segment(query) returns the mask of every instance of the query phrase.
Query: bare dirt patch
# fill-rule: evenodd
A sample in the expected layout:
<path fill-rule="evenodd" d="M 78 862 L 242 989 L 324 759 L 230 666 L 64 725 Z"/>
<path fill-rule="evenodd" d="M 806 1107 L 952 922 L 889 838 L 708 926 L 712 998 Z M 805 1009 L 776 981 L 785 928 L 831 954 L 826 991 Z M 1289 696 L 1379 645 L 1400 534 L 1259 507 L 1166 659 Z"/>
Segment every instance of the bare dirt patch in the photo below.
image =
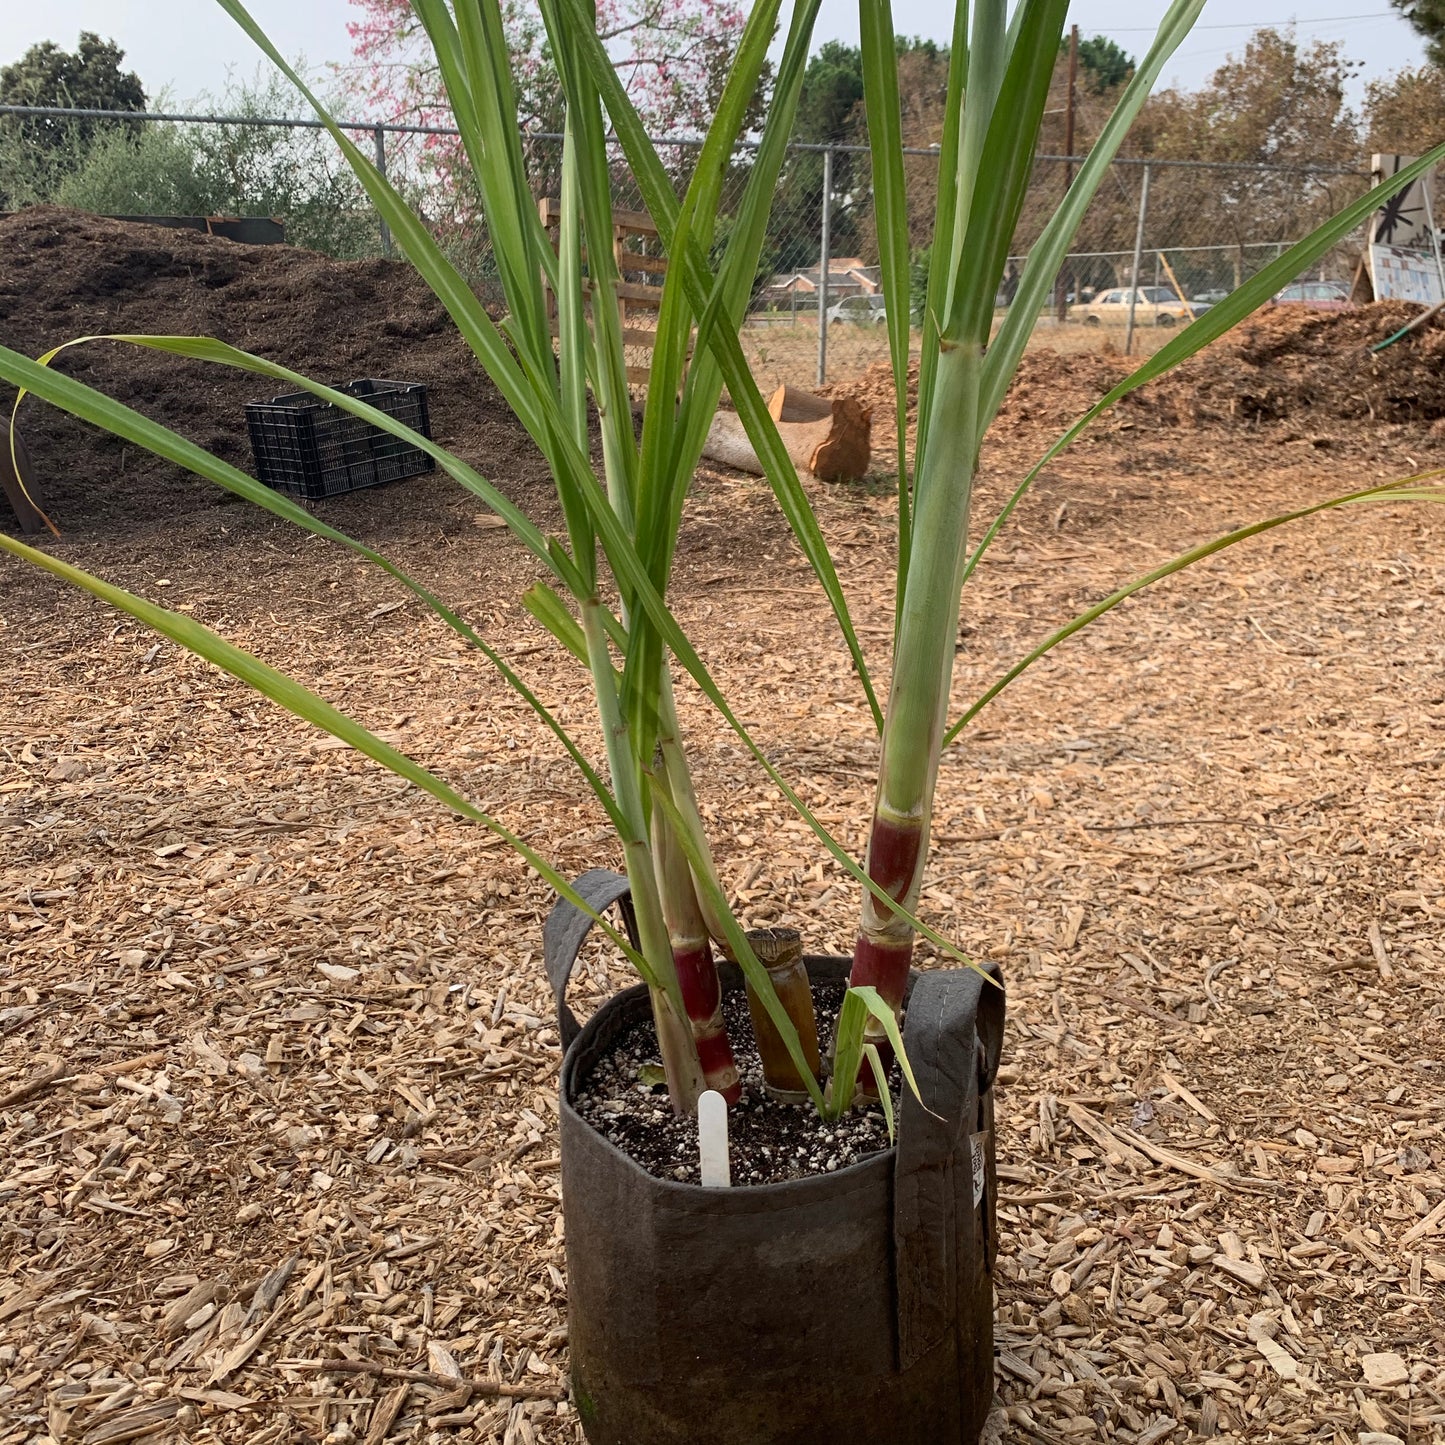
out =
<path fill-rule="evenodd" d="M 493 842 L 188 657 L 17 564 L 0 563 L 0 848 L 0 1441 L 117 1439 L 576 1441 L 569 1404 L 554 1102 L 559 1053 L 539 956 L 546 891 Z M 967 731 L 944 765 L 927 916 L 974 954 L 1005 961 L 1011 1016 L 1000 1094 L 999 1380 L 1009 1440 L 1350 1439 L 1374 1429 L 1423 1445 L 1445 1430 L 1445 813 L 1444 516 L 1402 506 L 1351 510 L 1260 539 L 1130 603 L 1036 669 Z M 396 587 L 349 557 L 236 507 L 133 508 L 114 469 L 87 458 L 68 497 L 111 489 L 55 549 L 193 614 L 299 676 L 453 779 L 567 870 L 619 861 L 603 820 L 520 702 Z M 966 600 L 954 704 L 962 706 L 1055 622 L 1178 549 L 1261 514 L 1441 460 L 1426 424 L 1175 421 L 1126 407 L 1051 468 L 977 575 Z M 721 683 L 825 822 L 859 850 L 877 744 L 847 657 L 760 481 L 705 473 L 687 507 L 681 613 Z M 601 754 L 579 670 L 554 654 L 514 601 L 530 564 L 438 477 L 345 498 L 327 517 L 370 532 L 504 646 L 587 749 Z M 682 704 L 724 875 L 749 925 L 798 926 L 811 952 L 847 948 L 858 899 L 690 688 Z M 815 498 L 875 667 L 887 675 L 893 500 L 875 488 L 819 489 Z M 1071 362 L 1017 393 L 988 451 L 981 516 L 1056 433 Z M 536 460 L 452 415 L 463 455 L 529 497 Z M 578 968 L 580 1013 L 629 980 L 597 944 Z M 32 346 L 105 326 L 101 312 L 69 312 Z M 409 377 L 406 349 L 376 346 L 363 370 Z"/>

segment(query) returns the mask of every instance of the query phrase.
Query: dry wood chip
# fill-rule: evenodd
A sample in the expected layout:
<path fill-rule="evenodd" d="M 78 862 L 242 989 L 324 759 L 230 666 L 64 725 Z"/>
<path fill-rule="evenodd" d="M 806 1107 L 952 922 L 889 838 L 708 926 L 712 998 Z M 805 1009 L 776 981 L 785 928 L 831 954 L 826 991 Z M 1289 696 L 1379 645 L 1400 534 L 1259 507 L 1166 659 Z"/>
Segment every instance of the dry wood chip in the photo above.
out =
<path fill-rule="evenodd" d="M 1256 1347 L 1271 1367 L 1283 1380 L 1294 1380 L 1298 1373 L 1298 1361 L 1286 1350 L 1275 1341 L 1266 1335 L 1256 1340 Z"/>
<path fill-rule="evenodd" d="M 402 1383 L 385 1392 L 373 1407 L 362 1445 L 382 1445 L 403 1407 L 411 1387 L 408 1383 Z"/>
<path fill-rule="evenodd" d="M 81 1437 L 81 1445 L 117 1445 L 151 1433 L 175 1416 L 182 1404 L 180 1399 L 172 1397 L 127 1410 L 93 1427 Z"/>
<path fill-rule="evenodd" d="M 1255 1289 L 1262 1290 L 1267 1282 L 1267 1274 L 1263 1267 L 1256 1263 L 1243 1259 L 1232 1259 L 1224 1255 L 1216 1255 L 1211 1263 L 1217 1268 Z"/>
<path fill-rule="evenodd" d="M 1409 1368 L 1403 1357 L 1393 1351 L 1361 1355 L 1360 1365 L 1365 1383 L 1376 1388 L 1384 1388 L 1408 1383 L 1410 1376 Z"/>

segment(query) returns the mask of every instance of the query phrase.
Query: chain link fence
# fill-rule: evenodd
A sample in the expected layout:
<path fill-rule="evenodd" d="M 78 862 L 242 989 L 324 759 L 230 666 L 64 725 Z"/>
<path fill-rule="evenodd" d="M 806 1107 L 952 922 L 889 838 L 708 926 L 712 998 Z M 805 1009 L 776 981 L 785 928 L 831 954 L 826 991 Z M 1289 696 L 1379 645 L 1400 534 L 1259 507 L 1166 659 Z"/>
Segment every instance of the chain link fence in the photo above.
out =
<path fill-rule="evenodd" d="M 1116 160 L 1088 210 L 1054 292 L 1036 320 L 1035 337 L 1058 350 L 1150 351 L 1202 306 L 1222 297 L 1371 185 L 1368 168 L 1250 166 L 1146 159 Z M 761 387 L 827 384 L 888 361 L 887 333 L 872 222 L 870 161 L 866 146 L 791 146 L 773 196 L 767 237 L 741 339 Z M 344 125 L 411 200 L 479 293 L 490 301 L 501 301 L 495 263 L 454 129 L 355 120 Z M 1080 158 L 1041 155 L 1036 164 L 996 307 L 1005 315 L 1032 243 L 1074 179 Z M 123 119 L 128 126 L 260 126 L 312 131 L 322 165 L 340 160 L 319 122 L 302 118 L 133 113 L 0 107 L 0 115 Z M 938 161 L 935 150 L 908 151 L 915 340 L 930 244 Z M 562 137 L 535 133 L 524 138 L 533 191 L 540 201 L 559 194 Z M 725 175 L 717 218 L 717 248 L 725 242 L 751 173 L 755 150 L 741 143 Z M 701 143 L 687 138 L 661 138 L 654 145 L 680 194 L 690 177 Z M 1364 240 L 1359 234 L 1340 244 L 1313 269 L 1308 279 L 1349 284 Z M 612 157 L 614 204 L 621 210 L 642 212 L 643 198 L 619 149 Z M 360 192 L 337 192 L 333 203 L 352 237 L 366 214 Z M 372 216 L 370 252 L 390 255 L 393 245 L 384 223 Z M 629 303 L 628 327 L 646 329 L 646 302 Z M 653 255 L 658 244 L 633 236 L 626 249 Z M 624 278 L 642 290 L 658 276 L 639 271 Z M 646 347 L 638 346 L 628 362 L 645 368 Z"/>

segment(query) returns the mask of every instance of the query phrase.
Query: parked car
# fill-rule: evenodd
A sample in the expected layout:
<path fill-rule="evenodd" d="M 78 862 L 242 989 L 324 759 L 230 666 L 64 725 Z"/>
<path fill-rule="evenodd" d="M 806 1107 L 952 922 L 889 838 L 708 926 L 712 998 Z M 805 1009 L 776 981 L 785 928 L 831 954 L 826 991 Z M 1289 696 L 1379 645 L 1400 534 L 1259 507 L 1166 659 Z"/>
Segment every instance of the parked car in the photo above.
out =
<path fill-rule="evenodd" d="M 1139 287 L 1134 312 L 1136 325 L 1153 325 L 1168 327 L 1192 320 L 1197 313 L 1192 306 L 1181 301 L 1170 287 Z M 1116 288 L 1099 293 L 1093 301 L 1072 309 L 1071 316 L 1089 325 L 1113 324 L 1122 325 L 1128 321 L 1132 288 Z"/>
<path fill-rule="evenodd" d="M 885 326 L 887 321 L 886 300 L 882 295 L 859 294 L 845 297 L 829 307 L 826 314 L 830 323 L 849 323 L 867 326 Z"/>
<path fill-rule="evenodd" d="M 1294 283 L 1277 293 L 1272 299 L 1273 304 L 1291 304 L 1324 311 L 1342 311 L 1351 307 L 1349 287 L 1337 282 L 1314 281 Z"/>
<path fill-rule="evenodd" d="M 1197 311 L 1201 303 L 1211 306 L 1223 302 L 1231 293 L 1228 289 L 1221 288 L 1203 290 L 1190 298 L 1190 303 Z"/>

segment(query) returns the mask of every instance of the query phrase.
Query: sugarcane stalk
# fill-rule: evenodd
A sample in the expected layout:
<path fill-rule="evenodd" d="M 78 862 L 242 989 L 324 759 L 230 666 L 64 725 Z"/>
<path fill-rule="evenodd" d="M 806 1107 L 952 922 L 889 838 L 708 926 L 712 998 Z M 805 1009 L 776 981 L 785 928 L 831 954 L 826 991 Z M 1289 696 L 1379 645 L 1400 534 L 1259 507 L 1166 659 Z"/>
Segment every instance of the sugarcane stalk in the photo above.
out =
<path fill-rule="evenodd" d="M 796 1031 L 807 1064 L 815 1081 L 821 1078 L 821 1064 L 814 1004 L 798 931 L 790 928 L 750 929 L 746 937 Z M 785 1102 L 805 1102 L 810 1097 L 808 1084 L 800 1074 L 778 1030 L 762 1004 L 753 986 L 748 984 L 747 997 L 767 1092 Z"/>
<path fill-rule="evenodd" d="M 658 1041 L 673 1110 L 680 1115 L 695 1115 L 697 1099 L 704 1087 L 703 1074 L 665 922 L 645 821 L 641 785 L 621 708 L 609 653 L 600 600 L 592 596 L 581 607 L 583 629 L 608 758 L 614 796 L 626 828 L 622 838 L 625 867 L 631 890 L 641 949 L 661 986 L 650 989 Z"/>
<path fill-rule="evenodd" d="M 950 691 L 972 490 L 978 455 L 977 420 L 981 353 L 977 345 L 950 344 L 939 353 L 935 374 L 934 442 L 917 479 L 915 525 L 884 730 L 881 762 L 866 861 L 867 875 L 901 908 L 915 913 L 929 842 L 933 802 Z M 874 987 L 897 1015 L 901 1011 L 913 949 L 913 929 L 902 916 L 871 892 L 865 892 L 850 979 L 852 987 Z M 866 1035 L 885 1061 L 891 1056 L 881 1023 L 870 1017 Z"/>
<path fill-rule="evenodd" d="M 689 865 L 664 811 L 655 805 L 653 817 L 653 853 L 663 913 L 684 1006 L 691 1026 L 706 1088 L 721 1093 L 729 1105 L 736 1104 L 741 1094 L 741 1083 L 722 1012 L 721 985 Z M 664 778 L 654 780 L 654 791 L 666 786 Z"/>
<path fill-rule="evenodd" d="M 670 669 L 663 667 L 660 687 L 658 747 L 669 795 L 702 861 L 700 868 L 696 867 L 694 894 L 713 945 L 725 957 L 735 962 L 725 926 L 714 900 L 725 896 L 712 854 L 685 751 L 682 746 Z"/>

